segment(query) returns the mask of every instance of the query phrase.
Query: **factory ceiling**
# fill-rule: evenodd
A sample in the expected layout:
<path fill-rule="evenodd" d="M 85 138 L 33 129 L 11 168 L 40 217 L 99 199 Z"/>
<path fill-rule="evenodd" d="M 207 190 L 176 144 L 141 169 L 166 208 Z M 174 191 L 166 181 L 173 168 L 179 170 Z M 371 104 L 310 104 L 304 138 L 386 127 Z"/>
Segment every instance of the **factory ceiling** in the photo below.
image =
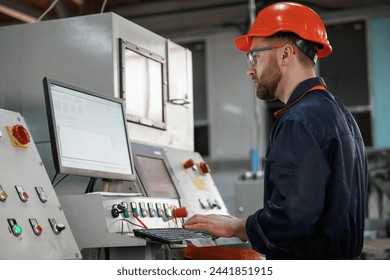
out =
<path fill-rule="evenodd" d="M 32 23 L 38 20 L 47 20 L 71 17 L 106 12 L 113 12 L 163 36 L 168 36 L 176 34 L 190 34 L 198 32 L 205 32 L 228 27 L 235 27 L 244 32 L 248 27 L 250 19 L 250 0 L 0 0 L 0 26 L 28 23 Z M 389 5 L 390 0 L 309 0 L 307 1 L 297 1 L 308 5 L 318 12 L 341 11 Z M 254 1 L 256 12 L 265 6 L 277 1 L 264 0 L 262 1 Z"/>

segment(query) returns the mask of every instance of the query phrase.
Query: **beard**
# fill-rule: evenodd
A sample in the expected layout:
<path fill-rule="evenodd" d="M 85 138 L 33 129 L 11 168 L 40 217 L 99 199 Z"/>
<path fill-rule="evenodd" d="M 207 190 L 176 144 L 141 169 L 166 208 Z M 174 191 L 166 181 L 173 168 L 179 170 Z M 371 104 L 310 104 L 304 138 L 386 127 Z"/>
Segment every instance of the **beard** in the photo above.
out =
<path fill-rule="evenodd" d="M 276 89 L 282 77 L 282 74 L 276 60 L 276 56 L 272 56 L 267 68 L 263 72 L 260 77 L 256 77 L 254 80 L 256 88 L 256 96 L 260 99 L 266 101 L 271 101 L 276 99 L 275 94 Z"/>

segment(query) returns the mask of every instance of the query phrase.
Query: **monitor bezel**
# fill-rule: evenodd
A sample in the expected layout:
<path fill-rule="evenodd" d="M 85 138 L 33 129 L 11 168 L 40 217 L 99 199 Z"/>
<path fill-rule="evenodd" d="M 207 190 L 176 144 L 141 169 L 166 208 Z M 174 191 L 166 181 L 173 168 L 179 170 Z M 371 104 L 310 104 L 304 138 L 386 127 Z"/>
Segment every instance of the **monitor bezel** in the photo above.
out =
<path fill-rule="evenodd" d="M 90 89 L 79 86 L 50 77 L 44 77 L 43 82 L 44 92 L 49 132 L 51 148 L 54 165 L 57 173 L 64 174 L 82 176 L 106 179 L 129 181 L 136 181 L 136 174 L 128 130 L 124 102 L 122 99 L 100 93 Z M 54 107 L 51 88 L 51 85 L 56 85 L 83 93 L 92 96 L 120 104 L 122 112 L 125 132 L 127 142 L 128 154 L 130 162 L 131 174 L 119 173 L 104 171 L 93 170 L 69 167 L 62 165 L 58 137 L 58 133 L 55 124 L 56 122 L 53 107 Z"/>

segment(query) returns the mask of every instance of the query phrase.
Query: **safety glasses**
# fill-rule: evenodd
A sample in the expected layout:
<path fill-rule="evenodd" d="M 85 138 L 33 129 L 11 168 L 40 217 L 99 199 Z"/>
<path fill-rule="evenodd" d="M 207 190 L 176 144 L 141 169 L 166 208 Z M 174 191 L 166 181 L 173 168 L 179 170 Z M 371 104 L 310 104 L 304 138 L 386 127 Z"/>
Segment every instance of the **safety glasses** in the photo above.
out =
<path fill-rule="evenodd" d="M 271 50 L 279 48 L 281 48 L 285 45 L 281 45 L 279 46 L 270 46 L 259 48 L 255 48 L 251 50 L 246 53 L 247 59 L 250 66 L 254 66 L 256 64 L 259 57 L 259 52 L 264 51 Z"/>

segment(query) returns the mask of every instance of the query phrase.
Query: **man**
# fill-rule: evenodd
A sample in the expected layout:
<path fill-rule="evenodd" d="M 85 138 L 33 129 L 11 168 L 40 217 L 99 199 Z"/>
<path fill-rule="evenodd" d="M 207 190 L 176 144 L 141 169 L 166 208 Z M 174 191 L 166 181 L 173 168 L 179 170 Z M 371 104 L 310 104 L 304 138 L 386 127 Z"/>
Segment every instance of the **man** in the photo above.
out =
<path fill-rule="evenodd" d="M 271 133 L 265 160 L 264 181 L 264 208 L 245 219 L 238 219 L 230 216 L 214 215 L 194 215 L 183 226 L 189 229 L 205 229 L 217 237 L 236 237 L 250 241 L 254 249 L 264 254 L 267 259 L 358 259 L 362 249 L 365 213 L 365 202 L 367 182 L 367 167 L 364 143 L 358 127 L 352 116 L 347 110 L 327 89 L 323 80 L 315 75 L 314 66 L 318 58 L 322 58 L 330 54 L 332 49 L 328 41 L 324 24 L 316 13 L 306 6 L 295 3 L 284 2 L 274 4 L 263 9 L 258 15 L 247 35 L 238 37 L 235 42 L 238 49 L 247 52 L 249 63 L 247 73 L 252 79 L 256 88 L 256 96 L 263 100 L 279 99 L 287 105 L 274 114 L 277 118 Z"/>

